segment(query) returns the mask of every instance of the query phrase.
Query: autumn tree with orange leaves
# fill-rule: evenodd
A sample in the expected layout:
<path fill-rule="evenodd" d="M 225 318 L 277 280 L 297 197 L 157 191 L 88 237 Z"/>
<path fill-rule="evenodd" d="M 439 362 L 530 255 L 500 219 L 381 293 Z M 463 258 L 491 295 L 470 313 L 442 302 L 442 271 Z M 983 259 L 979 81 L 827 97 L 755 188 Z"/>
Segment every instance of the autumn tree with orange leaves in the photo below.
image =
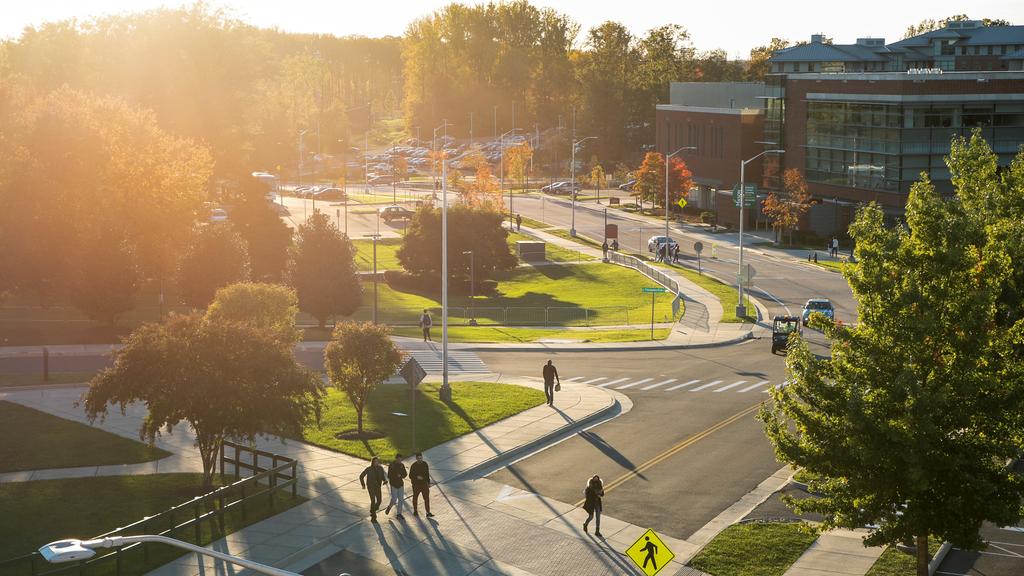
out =
<path fill-rule="evenodd" d="M 777 241 L 782 239 L 782 233 L 788 230 L 790 243 L 792 243 L 792 231 L 797 225 L 800 219 L 810 208 L 811 196 L 807 188 L 806 182 L 801 172 L 794 167 L 783 171 L 783 190 L 779 193 L 772 191 L 763 202 L 762 212 L 772 221 L 772 225 L 776 232 Z"/>

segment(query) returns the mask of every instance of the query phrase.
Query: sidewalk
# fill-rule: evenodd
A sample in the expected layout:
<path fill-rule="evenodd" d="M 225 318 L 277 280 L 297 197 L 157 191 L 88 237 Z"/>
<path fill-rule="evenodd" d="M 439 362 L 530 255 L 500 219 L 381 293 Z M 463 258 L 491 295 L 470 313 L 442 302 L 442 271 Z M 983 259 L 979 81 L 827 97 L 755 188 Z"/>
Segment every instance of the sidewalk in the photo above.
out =
<path fill-rule="evenodd" d="M 884 550 L 884 545 L 865 549 L 862 540 L 867 531 L 861 530 L 834 529 L 820 535 L 817 539 L 782 576 L 864 576 Z"/>
<path fill-rule="evenodd" d="M 645 529 L 606 516 L 602 519 L 603 539 L 582 533 L 581 525 L 586 513 L 576 507 L 479 477 L 503 463 L 541 449 L 573 433 L 632 409 L 626 396 L 606 389 L 566 383 L 556 398 L 555 411 L 545 404 L 423 452 L 438 485 L 431 489 L 433 520 L 406 514 L 405 522 L 381 514 L 379 525 L 368 522 L 368 497 L 357 481 L 366 461 L 295 441 L 260 439 L 257 447 L 299 460 L 300 493 L 311 500 L 213 543 L 211 548 L 300 572 L 339 553 L 347 563 L 414 574 L 518 574 L 559 575 L 640 574 L 622 553 Z M 1 398 L 80 422 L 85 418 L 73 405 L 83 388 L 0 393 Z M 231 573 L 233 569 L 211 559 L 187 555 L 150 573 L 159 576 L 190 576 L 209 573 Z M 145 408 L 131 405 L 125 416 L 113 413 L 100 427 L 119 435 L 135 438 Z M 193 435 L 182 427 L 160 441 L 162 448 L 173 450 L 178 458 L 194 459 Z M 665 537 L 678 559 L 661 574 L 701 575 L 682 565 L 698 547 L 694 544 Z M 528 378 L 506 381 L 539 388 L 540 384 Z M 153 473 L 138 467 L 122 467 L 125 473 Z M 28 480 L 30 475 L 4 480 L 8 481 Z M 70 469 L 63 477 L 75 476 Z"/>

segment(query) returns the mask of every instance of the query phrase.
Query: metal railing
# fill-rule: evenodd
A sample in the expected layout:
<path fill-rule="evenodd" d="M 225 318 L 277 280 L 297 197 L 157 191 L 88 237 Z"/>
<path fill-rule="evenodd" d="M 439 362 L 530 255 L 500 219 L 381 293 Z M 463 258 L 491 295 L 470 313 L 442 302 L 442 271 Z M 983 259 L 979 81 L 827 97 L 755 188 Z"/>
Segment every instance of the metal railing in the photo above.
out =
<path fill-rule="evenodd" d="M 613 251 L 608 251 L 608 260 L 613 263 L 633 268 L 667 288 L 675 294 L 679 294 L 679 288 L 677 282 L 666 274 L 661 270 L 648 264 L 642 260 L 636 257 Z"/>
<path fill-rule="evenodd" d="M 95 538 L 143 534 L 161 535 L 200 545 L 205 544 L 225 535 L 225 514 L 239 510 L 243 523 L 247 518 L 247 507 L 252 507 L 254 499 L 265 498 L 272 509 L 275 505 L 275 493 L 289 488 L 293 499 L 297 494 L 297 460 L 226 441 L 221 448 L 219 461 L 221 476 L 225 475 L 226 464 L 234 467 L 232 473 L 237 481 L 152 516 L 148 516 L 129 525 L 100 535 Z M 0 576 L 124 576 L 138 574 L 138 567 L 130 571 L 122 565 L 130 561 L 141 562 L 149 570 L 180 555 L 180 551 L 165 548 L 154 552 L 151 544 L 139 543 L 115 549 L 87 560 L 59 565 L 48 564 L 37 551 L 0 562 Z M 226 453 L 227 449 L 234 450 L 230 458 Z M 270 464 L 269 468 L 262 465 L 268 460 Z"/>

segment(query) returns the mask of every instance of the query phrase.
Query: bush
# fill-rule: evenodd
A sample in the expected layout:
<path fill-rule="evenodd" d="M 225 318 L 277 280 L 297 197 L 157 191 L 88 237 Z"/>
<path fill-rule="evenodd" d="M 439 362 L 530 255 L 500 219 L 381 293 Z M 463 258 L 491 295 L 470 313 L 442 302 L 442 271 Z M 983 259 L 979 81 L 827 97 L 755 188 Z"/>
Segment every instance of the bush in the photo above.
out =
<path fill-rule="evenodd" d="M 715 215 L 714 212 L 708 211 L 704 211 L 700 213 L 700 218 L 702 223 L 709 224 L 714 223 L 715 219 Z"/>

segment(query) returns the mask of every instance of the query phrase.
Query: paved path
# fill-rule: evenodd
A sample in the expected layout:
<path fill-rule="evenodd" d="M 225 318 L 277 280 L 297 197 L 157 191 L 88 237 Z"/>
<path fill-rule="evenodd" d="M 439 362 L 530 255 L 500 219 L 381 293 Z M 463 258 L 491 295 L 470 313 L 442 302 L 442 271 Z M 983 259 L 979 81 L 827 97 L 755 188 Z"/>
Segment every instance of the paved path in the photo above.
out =
<path fill-rule="evenodd" d="M 864 576 L 884 550 L 884 547 L 865 548 L 861 539 L 867 534 L 867 530 L 855 530 L 835 529 L 822 534 L 782 576 Z"/>

